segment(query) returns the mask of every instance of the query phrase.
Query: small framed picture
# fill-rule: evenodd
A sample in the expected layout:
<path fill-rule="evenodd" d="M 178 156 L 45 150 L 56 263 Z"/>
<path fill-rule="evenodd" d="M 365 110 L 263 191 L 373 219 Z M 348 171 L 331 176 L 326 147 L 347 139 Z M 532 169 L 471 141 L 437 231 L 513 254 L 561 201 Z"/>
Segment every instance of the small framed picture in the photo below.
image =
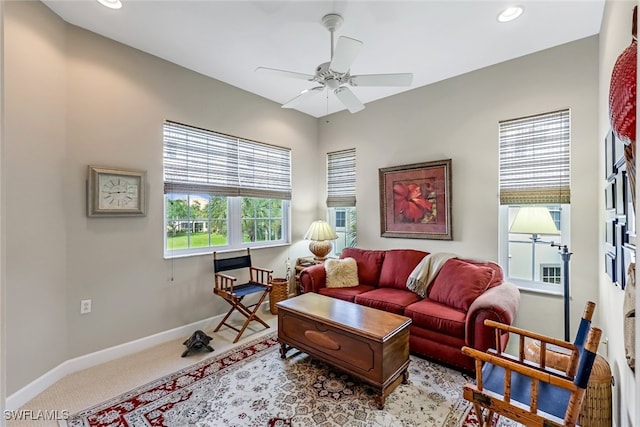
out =
<path fill-rule="evenodd" d="M 617 180 L 613 179 L 608 182 L 605 191 L 605 210 L 611 210 L 615 209 L 616 195 L 615 189 L 616 181 Z"/>
<path fill-rule="evenodd" d="M 612 131 L 612 136 L 614 143 L 614 167 L 619 168 L 626 163 L 625 156 L 625 145 L 623 141 L 619 138 Z"/>
<path fill-rule="evenodd" d="M 625 173 L 625 185 L 626 193 L 625 198 L 626 204 L 625 208 L 626 224 L 626 231 L 627 235 L 626 242 L 627 243 L 635 247 L 636 241 L 636 226 L 635 209 L 631 192 L 631 187 L 628 182 L 628 177 Z"/>
<path fill-rule="evenodd" d="M 615 232 L 616 220 L 613 218 L 609 218 L 605 223 L 605 250 L 607 253 L 611 253 L 615 254 L 616 250 Z"/>
<path fill-rule="evenodd" d="M 110 168 L 94 166 L 89 166 L 87 182 L 87 216 L 92 217 L 137 216 L 146 216 L 145 194 L 146 172 L 141 170 L 117 168 Z"/>
<path fill-rule="evenodd" d="M 616 177 L 615 189 L 616 193 L 615 202 L 615 207 L 617 215 L 621 215 L 624 216 L 626 207 L 627 199 L 627 192 L 628 180 L 626 176 L 626 167 L 623 166 L 619 171 Z"/>
<path fill-rule="evenodd" d="M 616 275 L 616 259 L 615 254 L 607 252 L 606 254 L 605 252 L 605 270 L 607 275 L 614 284 L 615 284 L 617 278 Z"/>
<path fill-rule="evenodd" d="M 614 141 L 615 137 L 613 131 L 609 130 L 605 139 L 605 180 L 611 180 L 616 173 L 615 166 L 616 157 L 615 156 L 615 143 Z"/>
<path fill-rule="evenodd" d="M 628 255 L 628 251 L 626 251 L 622 243 L 625 235 L 626 229 L 625 225 L 618 223 L 616 226 L 616 241 L 618 242 L 616 245 L 617 250 L 616 257 L 616 278 L 615 283 L 622 289 L 624 289 L 626 284 L 626 272 L 625 255 L 629 256 Z"/>

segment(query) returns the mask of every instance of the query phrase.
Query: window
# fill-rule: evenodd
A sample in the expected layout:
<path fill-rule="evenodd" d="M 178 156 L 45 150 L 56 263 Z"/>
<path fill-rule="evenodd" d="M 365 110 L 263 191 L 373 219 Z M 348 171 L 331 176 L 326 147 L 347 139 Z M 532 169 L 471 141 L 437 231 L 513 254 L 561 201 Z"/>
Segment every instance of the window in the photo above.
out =
<path fill-rule="evenodd" d="M 345 228 L 346 224 L 346 212 L 344 209 L 340 209 L 335 211 L 335 228 L 337 229 L 341 229 Z"/>
<path fill-rule="evenodd" d="M 542 264 L 541 267 L 541 277 L 543 282 L 549 283 L 560 284 L 561 282 L 561 265 L 546 265 Z"/>
<path fill-rule="evenodd" d="M 289 205 L 291 193 L 291 173 L 289 149 L 229 136 L 172 122 L 166 122 L 164 126 L 164 152 L 165 234 L 165 257 L 210 253 L 213 249 L 218 250 L 265 246 L 289 243 Z"/>
<path fill-rule="evenodd" d="M 570 238 L 570 110 L 563 110 L 554 112 L 499 122 L 500 183 L 500 203 L 499 218 L 500 228 L 499 251 L 500 262 L 508 277 L 521 288 L 552 293 L 562 294 L 561 277 L 561 257 L 557 245 L 566 244 Z"/>
<path fill-rule="evenodd" d="M 355 149 L 327 153 L 327 190 L 328 222 L 336 232 L 338 238 L 334 243 L 334 255 L 338 257 L 344 247 L 355 247 L 357 242 L 356 235 L 356 172 L 355 168 L 356 164 Z"/>

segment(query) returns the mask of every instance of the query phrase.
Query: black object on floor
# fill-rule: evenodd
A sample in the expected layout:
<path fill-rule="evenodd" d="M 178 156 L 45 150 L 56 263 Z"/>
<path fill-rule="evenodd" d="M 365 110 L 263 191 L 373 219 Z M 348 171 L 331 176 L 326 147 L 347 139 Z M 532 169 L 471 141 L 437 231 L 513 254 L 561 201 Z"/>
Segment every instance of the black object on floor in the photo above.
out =
<path fill-rule="evenodd" d="M 181 357 L 187 356 L 190 351 L 194 349 L 205 349 L 211 352 L 215 350 L 208 343 L 213 339 L 200 330 L 196 330 L 183 344 L 188 348 L 183 352 Z"/>

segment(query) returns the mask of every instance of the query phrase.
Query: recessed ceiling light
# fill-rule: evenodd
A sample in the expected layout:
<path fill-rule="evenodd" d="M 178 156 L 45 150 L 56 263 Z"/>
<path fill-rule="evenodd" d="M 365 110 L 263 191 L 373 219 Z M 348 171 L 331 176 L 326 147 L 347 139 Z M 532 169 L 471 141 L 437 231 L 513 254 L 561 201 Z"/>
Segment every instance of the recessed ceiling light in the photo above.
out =
<path fill-rule="evenodd" d="M 108 8 L 113 9 L 119 9 L 123 6 L 120 0 L 97 0 L 99 3 Z"/>
<path fill-rule="evenodd" d="M 500 13 L 497 18 L 499 22 L 508 22 L 517 19 L 523 12 L 524 8 L 520 6 L 513 6 L 507 8 Z"/>

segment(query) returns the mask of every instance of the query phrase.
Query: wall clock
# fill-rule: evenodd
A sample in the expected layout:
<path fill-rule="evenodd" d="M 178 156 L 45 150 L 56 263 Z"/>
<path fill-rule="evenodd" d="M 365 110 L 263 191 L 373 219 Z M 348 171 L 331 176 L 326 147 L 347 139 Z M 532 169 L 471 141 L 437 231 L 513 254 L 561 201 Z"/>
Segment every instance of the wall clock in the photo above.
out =
<path fill-rule="evenodd" d="M 145 196 L 146 172 L 140 170 L 116 168 L 106 168 L 94 166 L 88 166 L 87 193 L 87 216 L 92 217 L 117 216 L 146 216 Z"/>

